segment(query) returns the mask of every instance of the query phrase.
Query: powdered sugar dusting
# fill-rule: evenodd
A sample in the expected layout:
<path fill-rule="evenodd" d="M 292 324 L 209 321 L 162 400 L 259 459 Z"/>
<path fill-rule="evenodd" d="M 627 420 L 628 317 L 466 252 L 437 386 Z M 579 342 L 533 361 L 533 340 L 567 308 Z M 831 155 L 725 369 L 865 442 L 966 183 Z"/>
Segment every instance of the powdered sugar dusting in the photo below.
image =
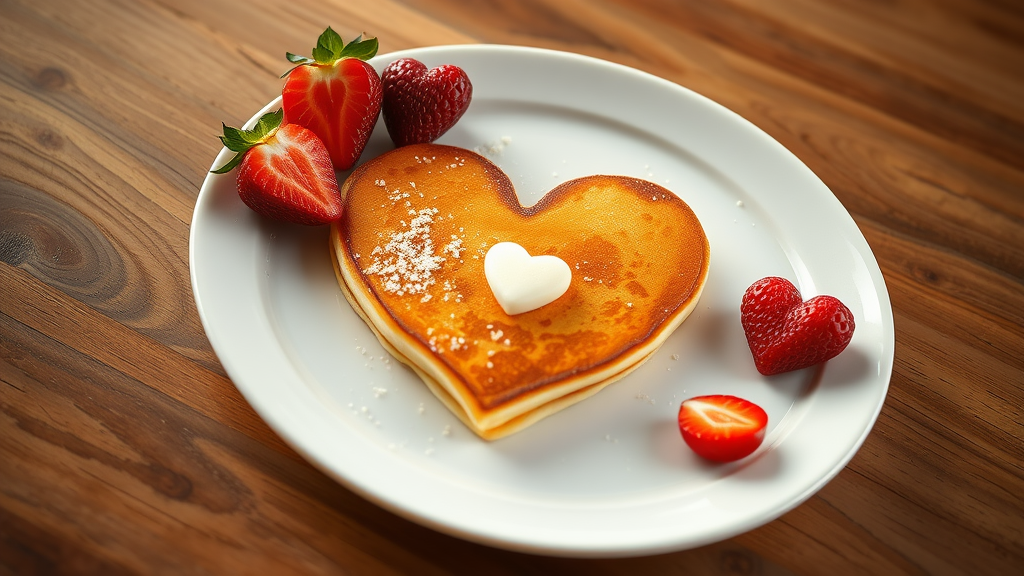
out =
<path fill-rule="evenodd" d="M 510 136 L 502 136 L 499 140 L 475 147 L 474 151 L 480 154 L 501 155 L 505 147 L 506 147 L 511 143 L 512 139 Z"/>
<path fill-rule="evenodd" d="M 443 253 L 450 254 L 453 258 L 458 259 L 460 258 L 461 254 L 465 249 L 460 238 L 455 235 L 451 235 L 451 240 L 442 250 Z"/>
<path fill-rule="evenodd" d="M 385 291 L 399 295 L 423 293 L 437 281 L 433 278 L 433 272 L 439 269 L 446 258 L 435 254 L 435 247 L 430 234 L 437 208 L 427 208 L 418 211 L 413 219 L 407 225 L 403 220 L 402 224 L 407 230 L 393 232 L 384 246 L 376 246 L 370 255 L 374 257 L 372 264 L 362 271 L 366 274 L 378 276 L 383 283 Z"/>

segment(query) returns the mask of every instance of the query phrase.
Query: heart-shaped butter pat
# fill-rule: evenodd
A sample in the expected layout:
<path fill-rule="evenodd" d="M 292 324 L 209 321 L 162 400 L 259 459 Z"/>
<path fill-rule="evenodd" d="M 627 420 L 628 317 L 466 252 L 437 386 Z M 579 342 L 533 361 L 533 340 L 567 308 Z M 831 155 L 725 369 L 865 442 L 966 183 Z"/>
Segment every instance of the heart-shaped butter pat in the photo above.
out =
<path fill-rule="evenodd" d="M 498 303 L 508 315 L 515 315 L 534 310 L 555 301 L 567 291 L 571 282 L 572 274 L 568 264 L 559 257 L 551 255 L 532 256 L 519 244 L 512 242 L 500 242 L 489 249 L 485 256 L 484 269 L 486 279 Z"/>

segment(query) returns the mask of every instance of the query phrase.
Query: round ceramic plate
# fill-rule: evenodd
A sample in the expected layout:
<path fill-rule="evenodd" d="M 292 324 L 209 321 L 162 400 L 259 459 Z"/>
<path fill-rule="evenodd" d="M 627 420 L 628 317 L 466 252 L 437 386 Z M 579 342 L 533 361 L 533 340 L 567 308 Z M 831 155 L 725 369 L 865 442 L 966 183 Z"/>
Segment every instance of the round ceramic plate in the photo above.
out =
<path fill-rule="evenodd" d="M 807 499 L 843 468 L 863 442 L 884 402 L 892 367 L 895 334 L 887 291 L 871 251 L 849 214 L 821 181 L 784 147 L 738 115 L 680 86 L 630 68 L 572 54 L 502 46 L 461 46 L 420 49 L 377 56 L 371 63 L 379 70 L 398 57 L 415 57 L 430 66 L 453 62 L 466 70 L 475 88 L 469 112 L 438 142 L 477 150 L 509 174 L 524 204 L 532 204 L 553 186 L 572 178 L 595 174 L 618 174 L 651 180 L 675 192 L 696 211 L 712 246 L 709 279 L 697 309 L 644 366 L 601 393 L 505 439 L 487 443 L 474 435 L 438 402 L 412 372 L 391 359 L 345 300 L 333 274 L 326 227 L 306 228 L 265 221 L 242 205 L 234 188 L 234 174 L 208 176 L 199 194 L 191 227 L 190 262 L 195 299 L 210 342 L 235 385 L 269 425 L 306 458 L 350 489 L 405 517 L 455 536 L 513 550 L 572 556 L 623 556 L 665 552 L 711 543 L 767 523 Z M 858 326 L 851 344 L 841 355 L 819 367 L 769 378 L 756 373 L 741 328 L 738 307 L 745 288 L 768 274 L 791 278 L 805 297 L 830 293 L 852 309 Z M 770 416 L 766 440 L 756 454 L 733 464 L 713 465 L 698 459 L 681 440 L 676 424 L 677 407 L 684 398 L 711 393 L 735 394 L 761 405 Z M 381 121 L 361 159 L 365 160 L 393 148 Z M 212 164 L 220 167 L 229 157 L 225 149 Z"/>

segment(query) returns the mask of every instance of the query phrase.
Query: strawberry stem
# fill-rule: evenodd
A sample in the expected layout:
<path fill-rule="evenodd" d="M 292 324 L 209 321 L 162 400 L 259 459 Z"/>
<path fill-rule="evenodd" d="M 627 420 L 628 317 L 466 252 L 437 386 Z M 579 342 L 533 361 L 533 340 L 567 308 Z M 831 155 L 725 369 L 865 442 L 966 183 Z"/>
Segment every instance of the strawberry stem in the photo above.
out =
<path fill-rule="evenodd" d="M 362 60 L 368 60 L 375 56 L 379 47 L 378 40 L 374 37 L 363 39 L 362 34 L 346 45 L 342 38 L 329 26 L 319 37 L 316 46 L 313 50 L 311 58 L 286 52 L 286 59 L 297 65 L 284 73 L 281 78 L 288 76 L 294 69 L 300 66 L 313 64 L 322 65 L 332 65 L 343 58 L 354 58 Z"/>
<path fill-rule="evenodd" d="M 230 127 L 222 123 L 224 135 L 219 137 L 225 147 L 236 153 L 234 157 L 219 169 L 211 170 L 213 174 L 221 174 L 229 172 L 240 163 L 249 149 L 265 142 L 276 133 L 283 120 L 283 110 L 279 109 L 278 111 L 265 114 L 259 118 L 251 130 L 246 130 Z"/>

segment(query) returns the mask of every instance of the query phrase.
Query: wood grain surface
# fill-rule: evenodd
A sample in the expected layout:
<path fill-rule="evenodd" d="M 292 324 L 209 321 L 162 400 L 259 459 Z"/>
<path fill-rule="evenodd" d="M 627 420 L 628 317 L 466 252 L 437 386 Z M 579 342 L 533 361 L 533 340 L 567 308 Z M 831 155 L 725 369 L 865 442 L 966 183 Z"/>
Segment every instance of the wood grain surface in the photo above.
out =
<path fill-rule="evenodd" d="M 1024 574 L 1024 4 L 1013 0 L 804 0 L 770 1 L 545 0 L 474 2 L 455 0 L 251 0 L 0 0 L 0 574 L 506 574 L 533 573 L 638 574 Z M 782 143 L 819 175 L 852 214 L 879 261 L 891 296 L 896 324 L 896 360 L 889 395 L 874 430 L 852 462 L 817 495 L 780 519 L 720 544 L 666 555 L 618 560 L 572 560 L 512 553 L 455 539 L 399 518 L 338 485 L 300 458 L 255 414 L 225 375 L 200 325 L 189 282 L 188 232 L 197 192 L 217 151 L 220 122 L 237 126 L 280 92 L 285 52 L 305 53 L 327 24 L 347 38 L 364 31 L 380 37 L 382 52 L 428 45 L 482 42 L 535 46 L 576 52 L 626 64 L 679 83 L 736 111 Z"/>

